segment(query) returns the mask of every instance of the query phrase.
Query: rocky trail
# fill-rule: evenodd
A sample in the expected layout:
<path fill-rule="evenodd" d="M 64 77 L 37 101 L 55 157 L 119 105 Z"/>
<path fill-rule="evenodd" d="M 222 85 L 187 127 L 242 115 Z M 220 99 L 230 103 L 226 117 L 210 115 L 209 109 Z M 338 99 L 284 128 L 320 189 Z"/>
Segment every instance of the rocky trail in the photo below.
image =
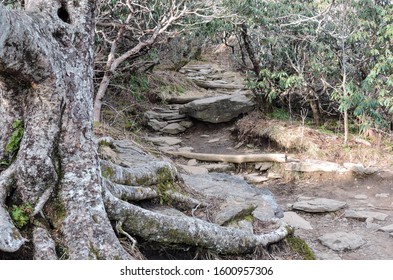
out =
<path fill-rule="evenodd" d="M 296 155 L 287 156 L 269 146 L 263 147 L 240 142 L 233 136 L 234 125 L 233 121 L 254 109 L 255 105 L 248 91 L 243 84 L 244 78 L 239 73 L 222 71 L 216 64 L 196 64 L 185 66 L 181 71 L 185 77 L 194 81 L 201 87 L 200 92 L 187 92 L 179 96 L 166 96 L 167 105 L 155 108 L 145 114 L 148 124 L 153 131 L 146 140 L 151 142 L 167 157 L 171 159 L 179 171 L 184 182 L 192 189 L 217 202 L 211 211 L 208 218 L 221 225 L 238 227 L 253 232 L 259 231 L 264 227 L 256 226 L 255 221 L 267 222 L 271 225 L 273 220 L 280 218 L 295 229 L 295 235 L 306 241 L 318 259 L 393 259 L 393 180 L 393 172 L 372 167 L 367 168 L 360 164 L 348 163 L 341 164 L 311 159 L 296 159 Z M 196 216 L 207 218 L 206 211 L 194 211 Z M 273 229 L 265 224 L 267 231 Z M 266 159 L 265 154 L 273 156 Z"/>

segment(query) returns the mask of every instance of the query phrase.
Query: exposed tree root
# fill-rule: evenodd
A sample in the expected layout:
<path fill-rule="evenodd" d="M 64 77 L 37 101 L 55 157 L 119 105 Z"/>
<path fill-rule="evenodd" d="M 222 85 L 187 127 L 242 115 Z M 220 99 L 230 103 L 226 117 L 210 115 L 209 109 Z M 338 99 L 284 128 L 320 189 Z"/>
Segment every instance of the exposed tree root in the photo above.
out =
<path fill-rule="evenodd" d="M 148 186 L 155 185 L 160 182 L 171 181 L 177 176 L 177 171 L 175 167 L 168 162 L 162 161 L 157 161 L 149 163 L 144 166 L 132 167 L 123 167 L 104 160 L 101 160 L 100 166 L 101 164 L 102 173 L 106 178 L 115 183 L 125 185 L 131 185 Z"/>
<path fill-rule="evenodd" d="M 131 186 L 129 186 L 113 183 L 109 181 L 104 179 L 103 182 L 104 187 L 108 188 L 109 191 L 116 197 L 123 200 L 128 201 L 138 201 L 157 198 L 159 197 L 159 195 L 156 191 L 151 188 L 147 187 Z"/>
<path fill-rule="evenodd" d="M 0 251 L 11 252 L 15 252 L 25 243 L 26 239 L 22 237 L 19 231 L 14 225 L 5 205 L 5 201 L 10 192 L 10 188 L 14 180 L 15 170 L 15 166 L 13 165 L 7 169 L 0 174 Z"/>
<path fill-rule="evenodd" d="M 35 261 L 36 260 L 54 260 L 58 259 L 56 253 L 54 240 L 51 237 L 47 230 L 41 227 L 35 227 L 33 231 L 34 256 Z"/>
<path fill-rule="evenodd" d="M 159 196 L 165 196 L 170 201 L 177 204 L 181 204 L 187 208 L 192 209 L 198 206 L 207 206 L 207 204 L 199 200 L 183 194 L 170 190 L 164 191 L 164 193 L 160 193 L 157 191 L 149 187 L 131 186 L 122 185 L 113 183 L 105 179 L 103 181 L 103 186 L 107 188 L 115 197 L 122 200 L 131 202 L 133 201 L 137 202 L 143 200 L 156 199 L 161 197 Z"/>
<path fill-rule="evenodd" d="M 175 152 L 167 151 L 167 153 L 172 155 L 185 157 L 185 158 L 201 160 L 201 161 L 224 162 L 242 164 L 240 163 L 259 162 L 286 162 L 297 161 L 293 159 L 288 158 L 286 154 L 249 154 L 237 155 L 215 154 L 196 153 L 188 152 Z"/>
<path fill-rule="evenodd" d="M 224 254 L 239 254 L 252 251 L 255 247 L 260 245 L 265 246 L 271 243 L 277 242 L 286 237 L 289 233 L 289 227 L 284 223 L 280 221 L 277 222 L 278 228 L 270 233 L 259 235 L 251 234 L 245 231 L 237 229 L 223 227 L 197 219 L 188 217 L 174 217 L 152 212 L 120 200 L 113 196 L 108 190 L 104 190 L 104 200 L 108 214 L 111 220 L 121 221 L 124 229 L 129 233 L 136 235 L 150 241 L 155 241 L 163 243 L 171 243 L 184 244 L 192 246 L 199 246 L 211 249 Z"/>

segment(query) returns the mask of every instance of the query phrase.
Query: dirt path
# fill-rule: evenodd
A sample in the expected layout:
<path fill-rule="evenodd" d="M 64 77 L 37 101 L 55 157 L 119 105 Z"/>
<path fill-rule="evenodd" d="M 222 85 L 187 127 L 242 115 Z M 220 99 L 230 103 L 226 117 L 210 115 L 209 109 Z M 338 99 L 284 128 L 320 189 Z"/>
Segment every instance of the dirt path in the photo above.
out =
<path fill-rule="evenodd" d="M 342 201 L 347 204 L 345 208 L 334 212 L 318 214 L 313 214 L 300 211 L 295 212 L 309 223 L 313 229 L 295 229 L 295 235 L 305 240 L 319 259 L 393 259 L 393 233 L 378 231 L 382 226 L 393 225 L 393 172 L 379 172 L 375 174 L 363 177 L 357 177 L 349 173 L 341 174 L 337 172 L 325 173 L 292 173 L 284 170 L 283 166 L 276 163 L 268 171 L 278 175 L 279 179 L 271 179 L 263 183 L 253 184 L 259 187 L 269 189 L 275 196 L 277 201 L 285 211 L 292 211 L 291 206 L 301 197 L 325 198 Z M 239 142 L 233 134 L 234 128 L 234 123 L 211 124 L 199 122 L 193 120 L 194 126 L 175 136 L 181 139 L 181 145 L 173 149 L 184 148 L 197 153 L 234 154 L 261 153 L 283 153 L 285 149 L 280 150 L 275 147 L 257 140 L 258 146 Z M 351 143 L 350 153 L 342 147 L 342 142 L 336 135 L 322 134 L 316 130 L 307 128 L 305 135 L 312 145 L 319 147 L 314 154 L 294 154 L 295 158 L 323 159 L 340 163 L 349 162 L 362 162 L 368 166 L 380 166 L 393 160 L 388 157 L 390 150 L 382 149 L 377 150 L 367 141 Z M 225 85 L 234 84 L 238 87 L 241 83 L 241 74 L 220 69 L 217 65 L 199 64 L 186 67 L 182 72 L 188 79 L 199 81 L 207 81 Z M 365 243 L 359 249 L 336 252 L 321 244 L 319 238 L 325 234 L 337 232 L 354 233 L 363 239 Z M 385 220 L 345 218 L 345 212 L 349 210 L 380 212 L 387 215 Z M 268 177 L 266 171 L 259 171 L 255 169 L 253 164 L 241 164 L 232 169 L 235 174 L 239 176 L 260 173 L 256 175 Z M 258 117 L 248 120 L 251 128 L 255 127 L 256 131 L 273 124 L 267 122 L 256 125 Z M 295 127 L 289 133 L 289 127 L 287 123 L 280 123 L 281 127 L 286 134 L 294 134 L 302 130 Z M 209 96 L 223 93 L 223 89 L 203 90 L 203 95 Z M 174 161 L 185 166 L 189 160 L 178 157 Z M 187 94 L 176 99 L 188 98 Z M 154 135 L 162 135 L 159 131 Z"/>
<path fill-rule="evenodd" d="M 392 175 L 385 172 L 361 178 L 349 174 L 327 173 L 311 173 L 294 176 L 285 176 L 281 179 L 273 180 L 260 184 L 256 184 L 257 187 L 263 187 L 272 191 L 284 211 L 291 211 L 291 205 L 300 197 L 328 198 L 347 202 L 347 207 L 336 212 L 317 214 L 313 214 L 297 211 L 299 215 L 310 223 L 313 229 L 308 230 L 296 228 L 295 235 L 305 240 L 320 259 L 393 259 L 393 238 L 389 233 L 378 231 L 381 227 L 393 224 L 393 192 Z M 232 134 L 233 126 L 229 124 L 214 125 L 208 124 L 199 124 L 179 137 L 183 140 L 182 146 L 192 147 L 195 152 L 232 154 L 241 153 L 273 152 L 269 147 L 260 148 L 252 146 L 243 145 L 236 150 L 235 146 L 239 144 Z M 362 237 L 366 243 L 358 249 L 336 252 L 321 244 L 318 238 L 327 233 L 342 232 L 354 233 Z M 344 218 L 344 212 L 348 209 L 364 210 L 384 213 L 388 215 L 385 221 Z M 238 175 L 254 172 L 251 164 L 237 169 Z M 184 164 L 184 159 L 176 159 Z"/>

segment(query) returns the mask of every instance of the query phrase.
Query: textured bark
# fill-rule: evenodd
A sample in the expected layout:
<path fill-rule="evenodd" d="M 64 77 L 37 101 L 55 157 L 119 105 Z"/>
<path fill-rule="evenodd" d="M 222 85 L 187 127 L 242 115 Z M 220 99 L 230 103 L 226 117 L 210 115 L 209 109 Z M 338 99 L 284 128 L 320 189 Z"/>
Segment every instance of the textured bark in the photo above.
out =
<path fill-rule="evenodd" d="M 26 11 L 9 11 L 0 6 L 0 28 L 2 32 L 0 40 L 0 70 L 1 82 L 2 100 L 8 101 L 11 106 L 2 102 L 1 111 L 7 118 L 8 127 L 13 119 L 20 117 L 21 110 L 16 110 L 17 114 L 11 115 L 12 101 L 22 100 L 19 96 L 23 94 L 23 102 L 15 105 L 23 109 L 24 134 L 17 157 L 10 167 L 15 171 L 11 175 L 7 170 L 1 173 L 0 189 L 5 194 L 10 182 L 16 191 L 12 198 L 15 204 L 30 203 L 35 209 L 34 214 L 42 212 L 61 234 L 56 240 L 65 248 L 69 258 L 76 259 L 101 258 L 129 258 L 117 238 L 107 217 L 101 195 L 98 161 L 92 128 L 93 70 L 94 1 L 83 0 L 77 1 L 49 1 L 31 0 L 26 2 Z M 2 147 L 11 132 L 6 132 L 1 138 Z M 15 247 L 2 248 L 2 250 L 15 251 Z M 61 213 L 53 214 L 54 209 Z M 55 198 L 45 203 L 50 197 Z M 4 197 L 1 202 L 4 206 Z"/>
<path fill-rule="evenodd" d="M 130 233 L 140 236 L 147 240 L 165 243 L 177 243 L 186 244 L 192 246 L 199 246 L 212 249 L 223 254 L 240 254 L 250 252 L 257 246 L 264 246 L 279 241 L 287 236 L 289 229 L 284 223 L 278 222 L 275 230 L 266 234 L 256 235 L 250 233 L 239 229 L 223 227 L 197 219 L 188 217 L 174 217 L 152 212 L 131 204 L 126 203 L 114 197 L 109 191 L 105 191 L 105 200 L 109 216 L 113 219 L 122 221 L 123 229 Z"/>

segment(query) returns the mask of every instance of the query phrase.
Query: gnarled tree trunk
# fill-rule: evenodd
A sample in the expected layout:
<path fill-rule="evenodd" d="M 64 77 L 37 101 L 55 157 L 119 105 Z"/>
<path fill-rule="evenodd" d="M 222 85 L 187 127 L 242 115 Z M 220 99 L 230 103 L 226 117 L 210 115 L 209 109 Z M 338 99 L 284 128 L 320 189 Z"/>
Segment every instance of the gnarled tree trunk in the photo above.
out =
<path fill-rule="evenodd" d="M 59 254 L 72 259 L 127 259 L 132 257 L 120 244 L 108 216 L 119 225 L 118 232 L 125 233 L 121 228 L 122 223 L 129 232 L 151 240 L 175 243 L 198 244 L 226 253 L 238 253 L 246 251 L 257 245 L 265 245 L 283 238 L 288 232 L 283 225 L 270 235 L 259 236 L 191 219 L 178 220 L 172 217 L 156 214 L 115 197 L 116 193 L 127 193 L 127 186 L 121 186 L 122 190 L 106 188 L 101 179 L 96 144 L 92 128 L 93 118 L 93 51 L 94 25 L 94 0 L 28 0 L 23 11 L 7 10 L 0 4 L 0 123 L 2 128 L 0 134 L 0 160 L 4 158 L 0 176 L 0 251 L 17 252 L 25 242 L 33 242 L 35 259 L 58 258 Z M 18 210 L 29 216 L 29 220 L 23 219 L 17 223 L 18 217 L 11 218 L 9 213 Z M 23 124 L 23 137 L 14 137 L 17 123 Z M 26 222 L 29 230 L 18 231 Z"/>
<path fill-rule="evenodd" d="M 125 258 L 129 257 L 120 244 L 107 217 L 102 198 L 97 156 L 92 128 L 93 68 L 94 1 L 85 0 L 77 1 L 63 1 L 31 0 L 26 2 L 25 11 L 10 11 L 0 5 L 0 45 L 1 121 L 6 129 L 1 131 L 1 156 L 4 156 L 4 148 L 12 133 L 12 124 L 18 119 L 22 120 L 24 125 L 24 134 L 16 158 L 0 176 L 1 204 L 2 219 L 8 222 L 1 225 L 0 251 L 17 251 L 24 241 L 12 224 L 5 207 L 5 198 L 12 194 L 12 204 L 18 206 L 29 204 L 33 210 L 32 217 L 36 217 L 36 226 L 48 231 L 55 228 L 59 233 L 56 241 L 61 243 L 70 258 L 78 259 L 99 258 Z M 38 223 L 42 215 L 48 223 Z M 36 242 L 43 242 L 44 238 L 38 238 Z"/>

